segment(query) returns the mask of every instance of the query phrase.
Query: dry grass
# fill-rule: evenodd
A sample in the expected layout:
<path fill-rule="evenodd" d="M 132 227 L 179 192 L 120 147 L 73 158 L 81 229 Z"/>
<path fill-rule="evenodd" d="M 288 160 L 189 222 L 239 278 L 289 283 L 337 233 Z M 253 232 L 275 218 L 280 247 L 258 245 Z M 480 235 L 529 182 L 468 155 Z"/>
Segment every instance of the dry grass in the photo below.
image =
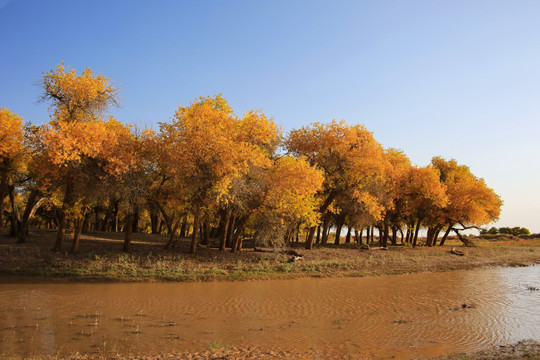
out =
<path fill-rule="evenodd" d="M 122 234 L 97 232 L 83 235 L 78 255 L 67 254 L 70 240 L 64 244 L 66 252 L 55 253 L 49 250 L 54 243 L 55 232 L 41 230 L 30 233 L 27 244 L 17 245 L 15 239 L 0 234 L 0 274 L 5 281 L 26 279 L 94 281 L 145 281 L 160 280 L 183 281 L 234 280 L 341 276 L 361 276 L 423 272 L 435 272 L 493 266 L 523 266 L 540 262 L 540 239 L 525 240 L 517 239 L 493 242 L 476 239 L 477 248 L 460 248 L 467 256 L 456 256 L 449 253 L 451 247 L 460 245 L 451 239 L 445 247 L 422 247 L 394 246 L 385 251 L 361 251 L 352 244 L 316 248 L 311 251 L 304 250 L 299 243 L 296 250 L 305 255 L 301 261 L 291 263 L 289 256 L 278 253 L 256 253 L 248 240 L 245 244 L 246 249 L 236 254 L 220 251 L 215 247 L 200 247 L 195 255 L 188 254 L 188 239 L 182 239 L 174 249 L 163 249 L 167 237 L 159 235 L 134 234 L 133 247 L 129 253 L 121 252 Z"/>

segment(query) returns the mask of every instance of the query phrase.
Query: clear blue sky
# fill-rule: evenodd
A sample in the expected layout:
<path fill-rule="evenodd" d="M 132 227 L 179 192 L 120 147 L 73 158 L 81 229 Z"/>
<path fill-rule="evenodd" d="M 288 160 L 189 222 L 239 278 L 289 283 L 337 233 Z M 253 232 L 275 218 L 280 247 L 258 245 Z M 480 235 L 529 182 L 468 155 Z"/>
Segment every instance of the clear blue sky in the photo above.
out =
<path fill-rule="evenodd" d="M 270 0 L 262 1 L 136 1 L 0 0 L 0 107 L 7 107 L 37 124 L 48 121 L 47 105 L 37 103 L 40 92 L 35 85 L 41 75 L 62 61 L 78 70 L 87 67 L 112 78 L 121 89 L 121 108 L 113 111 L 118 120 L 144 127 L 156 127 L 157 122 L 169 120 L 179 104 L 187 104 L 197 96 L 223 93 L 238 114 L 253 108 L 262 110 L 286 130 L 317 122 L 327 122 L 335 118 L 365 125 L 385 147 L 401 148 L 417 165 L 426 165 L 434 155 L 441 155 L 467 165 L 506 201 L 498 226 L 523 226 L 540 233 L 540 1 L 473 1 L 359 1 Z"/>

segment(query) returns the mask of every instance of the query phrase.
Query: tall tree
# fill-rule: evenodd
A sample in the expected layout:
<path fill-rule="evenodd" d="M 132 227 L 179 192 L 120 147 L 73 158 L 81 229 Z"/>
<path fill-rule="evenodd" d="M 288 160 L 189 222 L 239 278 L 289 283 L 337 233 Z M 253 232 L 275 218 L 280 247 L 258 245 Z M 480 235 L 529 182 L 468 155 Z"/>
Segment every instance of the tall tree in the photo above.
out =
<path fill-rule="evenodd" d="M 362 125 L 348 125 L 343 121 L 334 121 L 328 124 L 315 123 L 297 130 L 291 131 L 286 142 L 289 151 L 299 157 L 305 157 L 308 162 L 324 172 L 325 180 L 323 186 L 323 190 L 319 193 L 320 201 L 319 211 L 322 216 L 338 195 L 346 195 L 358 202 L 363 204 L 366 210 L 379 220 L 381 216 L 383 207 L 379 201 L 376 193 L 381 179 L 385 174 L 386 161 L 382 147 Z M 311 250 L 316 227 L 311 227 L 306 243 L 306 248 Z"/>
<path fill-rule="evenodd" d="M 13 185 L 14 178 L 25 171 L 28 152 L 23 143 L 23 133 L 22 118 L 7 108 L 0 108 L 0 225 L 1 227 L 3 216 L 4 200 L 8 194 L 9 184 Z"/>
<path fill-rule="evenodd" d="M 236 117 L 224 98 L 220 94 L 213 97 L 202 97 L 194 101 L 187 107 L 180 106 L 176 112 L 172 123 L 161 123 L 161 129 L 162 135 L 169 147 L 174 148 L 170 170 L 173 176 L 183 179 L 185 185 L 184 189 L 189 203 L 189 209 L 193 216 L 193 232 L 190 249 L 190 253 L 195 253 L 198 242 L 198 231 L 201 220 L 210 209 L 219 205 L 220 200 L 228 195 L 233 180 L 247 170 L 248 165 L 243 155 L 247 152 L 244 143 L 235 141 L 237 136 L 236 127 Z"/>
<path fill-rule="evenodd" d="M 441 183 L 445 185 L 448 198 L 448 202 L 445 207 L 439 211 L 436 224 L 439 228 L 446 227 L 446 231 L 440 244 L 443 245 L 449 233 L 453 230 L 466 245 L 469 245 L 469 241 L 460 235 L 460 231 L 471 227 L 475 228 L 497 220 L 501 212 L 502 201 L 498 195 L 490 188 L 486 184 L 484 180 L 473 175 L 468 167 L 464 165 L 460 165 L 454 160 L 446 160 L 441 157 L 434 157 L 432 160 L 433 167 L 437 170 L 439 177 Z M 455 226 L 460 224 L 460 228 Z"/>
<path fill-rule="evenodd" d="M 59 222 L 54 250 L 60 250 L 61 243 L 64 235 L 68 213 L 78 201 L 76 193 L 82 173 L 88 173 L 84 167 L 101 166 L 100 152 L 111 144 L 107 142 L 110 135 L 107 131 L 107 125 L 114 125 L 112 121 L 103 122 L 103 116 L 108 108 L 113 105 L 117 105 L 117 91 L 111 84 L 109 78 L 99 74 L 95 76 L 90 69 L 85 68 L 80 76 L 75 69 L 67 68 L 62 64 L 44 74 L 40 86 L 43 92 L 41 100 L 51 104 L 50 110 L 52 114 L 50 123 L 40 129 L 39 134 L 41 138 L 41 156 L 45 157 L 50 168 L 49 175 L 54 174 L 55 182 L 62 185 L 59 194 L 62 202 L 59 208 Z"/>

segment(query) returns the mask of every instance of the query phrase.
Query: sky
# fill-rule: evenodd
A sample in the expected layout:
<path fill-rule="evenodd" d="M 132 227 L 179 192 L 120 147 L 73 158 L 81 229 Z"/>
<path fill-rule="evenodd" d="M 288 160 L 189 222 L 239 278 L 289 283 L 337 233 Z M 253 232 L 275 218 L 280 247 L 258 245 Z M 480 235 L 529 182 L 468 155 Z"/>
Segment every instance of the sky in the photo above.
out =
<path fill-rule="evenodd" d="M 235 0 L 175 1 L 105 0 L 0 0 L 0 107 L 7 107 L 35 125 L 49 121 L 48 104 L 39 103 L 40 89 L 36 86 L 43 74 L 62 62 L 80 71 L 86 67 L 109 77 L 120 90 L 120 107 L 111 112 L 118 120 L 144 128 L 158 128 L 158 122 L 168 122 L 180 104 L 187 105 L 197 97 L 222 93 L 239 116 L 250 109 L 260 109 L 286 131 L 319 122 L 343 119 L 349 124 L 364 124 L 382 145 L 403 150 L 415 165 L 426 166 L 433 156 L 441 156 L 466 165 L 500 195 L 504 202 L 500 220 L 492 226 L 522 226 L 540 234 L 540 15 L 540 1 L 454 0 L 450 1 L 412 0 L 403 1 Z"/>

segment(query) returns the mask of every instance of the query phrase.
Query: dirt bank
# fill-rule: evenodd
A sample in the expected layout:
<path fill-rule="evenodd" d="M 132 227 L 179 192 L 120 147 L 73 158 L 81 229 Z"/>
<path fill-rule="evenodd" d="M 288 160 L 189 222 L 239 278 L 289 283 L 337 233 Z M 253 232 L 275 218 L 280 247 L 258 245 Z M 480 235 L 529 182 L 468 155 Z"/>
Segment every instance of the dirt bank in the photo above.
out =
<path fill-rule="evenodd" d="M 190 281 L 237 280 L 345 276 L 363 276 L 425 272 L 436 272 L 494 266 L 523 266 L 540 263 L 540 239 L 516 239 L 494 242 L 478 239 L 476 247 L 466 248 L 451 240 L 446 246 L 426 247 L 391 246 L 386 250 L 362 250 L 354 244 L 332 245 L 304 251 L 302 244 L 293 244 L 294 249 L 304 257 L 293 259 L 293 255 L 277 252 L 254 252 L 253 244 L 246 240 L 244 250 L 234 255 L 228 251 L 221 251 L 212 246 L 200 247 L 195 255 L 188 254 L 188 239 L 180 240 L 175 248 L 165 250 L 166 237 L 158 235 L 134 234 L 134 247 L 127 254 L 121 251 L 122 233 L 92 233 L 83 235 L 78 255 L 68 254 L 69 240 L 64 244 L 66 252 L 50 252 L 56 233 L 42 230 L 32 232 L 28 238 L 27 244 L 16 244 L 14 239 L 4 234 L 0 235 L 0 281 Z M 465 256 L 451 255 L 451 247 L 457 247 Z"/>

